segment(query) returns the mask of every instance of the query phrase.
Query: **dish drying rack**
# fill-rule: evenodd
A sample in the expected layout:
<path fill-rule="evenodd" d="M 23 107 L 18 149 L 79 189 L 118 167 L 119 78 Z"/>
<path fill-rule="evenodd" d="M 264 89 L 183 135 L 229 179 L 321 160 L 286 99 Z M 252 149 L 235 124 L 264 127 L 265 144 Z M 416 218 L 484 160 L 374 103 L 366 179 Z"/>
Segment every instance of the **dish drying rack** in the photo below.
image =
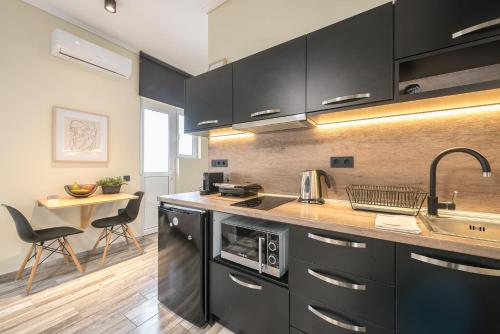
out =
<path fill-rule="evenodd" d="M 428 194 L 418 187 L 404 186 L 365 185 L 349 185 L 346 189 L 351 205 L 354 210 L 363 210 L 417 216 Z"/>

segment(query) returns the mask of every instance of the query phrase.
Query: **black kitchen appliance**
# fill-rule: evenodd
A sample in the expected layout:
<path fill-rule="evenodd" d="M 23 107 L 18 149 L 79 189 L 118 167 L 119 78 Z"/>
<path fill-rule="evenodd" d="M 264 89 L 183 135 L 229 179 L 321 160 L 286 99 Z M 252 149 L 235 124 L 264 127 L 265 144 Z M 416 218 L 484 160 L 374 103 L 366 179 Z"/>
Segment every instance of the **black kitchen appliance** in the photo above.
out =
<path fill-rule="evenodd" d="M 224 196 L 247 197 L 257 195 L 258 191 L 263 188 L 259 184 L 245 183 L 238 184 L 236 183 L 216 183 L 215 186 L 218 186 L 218 191 L 222 194 L 220 195 Z"/>
<path fill-rule="evenodd" d="M 261 196 L 243 201 L 231 204 L 231 206 L 245 207 L 254 209 L 263 210 L 269 210 L 279 206 L 286 203 L 296 200 L 296 197 L 289 197 L 271 196 L 265 195 L 267 196 Z"/>
<path fill-rule="evenodd" d="M 202 195 L 206 195 L 216 193 L 218 192 L 218 187 L 214 185 L 217 183 L 221 183 L 224 181 L 223 178 L 223 173 L 221 172 L 207 172 L 203 173 L 203 186 L 199 193 Z"/>
<path fill-rule="evenodd" d="M 208 293 L 207 282 L 208 268 L 207 257 L 208 251 L 207 230 L 208 226 L 207 222 L 208 216 L 206 211 L 188 208 L 161 203 L 159 208 L 158 239 L 158 300 L 175 313 L 196 325 L 202 327 L 208 322 Z"/>

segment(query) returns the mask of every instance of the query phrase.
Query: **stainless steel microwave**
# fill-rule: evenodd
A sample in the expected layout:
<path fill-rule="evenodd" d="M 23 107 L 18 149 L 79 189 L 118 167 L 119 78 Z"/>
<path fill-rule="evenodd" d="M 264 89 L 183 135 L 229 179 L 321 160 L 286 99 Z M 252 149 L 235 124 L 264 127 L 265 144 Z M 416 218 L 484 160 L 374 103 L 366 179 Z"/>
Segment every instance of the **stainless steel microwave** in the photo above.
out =
<path fill-rule="evenodd" d="M 221 221 L 221 226 L 220 230 L 221 236 L 221 257 L 225 259 L 256 270 L 260 273 L 265 273 L 277 277 L 283 276 L 288 271 L 288 237 L 289 235 L 288 226 L 278 223 L 242 216 L 229 216 Z"/>

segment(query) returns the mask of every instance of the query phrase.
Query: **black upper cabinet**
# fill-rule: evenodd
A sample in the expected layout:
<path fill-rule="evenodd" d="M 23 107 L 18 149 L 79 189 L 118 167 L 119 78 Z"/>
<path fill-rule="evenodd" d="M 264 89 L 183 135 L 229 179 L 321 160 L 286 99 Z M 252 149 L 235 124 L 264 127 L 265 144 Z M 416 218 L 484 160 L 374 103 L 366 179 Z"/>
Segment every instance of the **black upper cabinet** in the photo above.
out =
<path fill-rule="evenodd" d="M 396 58 L 401 58 L 471 41 L 478 39 L 495 35 L 500 33 L 500 1 L 494 0 L 397 0 L 395 4 L 395 28 Z"/>
<path fill-rule="evenodd" d="M 398 319 L 398 332 L 406 334 L 439 333 L 472 334 L 500 333 L 500 310 L 499 306 L 500 294 L 500 261 L 441 251 L 399 244 L 397 244 L 397 268 L 398 280 L 397 291 Z"/>
<path fill-rule="evenodd" d="M 305 89 L 306 67 L 306 37 L 300 37 L 240 60 L 233 64 L 234 103 L 233 118 L 233 123 L 240 123 L 268 118 L 305 113 Z"/>
<path fill-rule="evenodd" d="M 393 8 L 392 4 L 386 4 L 307 35 L 307 111 L 316 111 L 359 104 L 392 99 L 393 95 Z"/>
<path fill-rule="evenodd" d="M 231 126 L 232 122 L 232 65 L 230 64 L 186 80 L 185 83 L 185 95 L 186 99 L 185 114 L 185 132 L 196 132 L 218 127 Z"/>

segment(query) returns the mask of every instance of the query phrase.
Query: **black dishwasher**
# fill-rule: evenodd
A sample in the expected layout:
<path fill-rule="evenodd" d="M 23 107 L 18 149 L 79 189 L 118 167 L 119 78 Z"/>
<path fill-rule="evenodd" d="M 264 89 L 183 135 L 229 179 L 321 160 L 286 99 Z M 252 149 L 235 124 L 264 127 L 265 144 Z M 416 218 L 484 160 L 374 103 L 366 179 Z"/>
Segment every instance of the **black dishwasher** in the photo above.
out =
<path fill-rule="evenodd" d="M 208 215 L 206 211 L 188 208 L 161 203 L 159 207 L 158 236 L 158 298 L 161 303 L 183 318 L 201 327 L 208 322 L 207 279 L 207 255 L 208 251 L 207 232 L 207 221 Z"/>

